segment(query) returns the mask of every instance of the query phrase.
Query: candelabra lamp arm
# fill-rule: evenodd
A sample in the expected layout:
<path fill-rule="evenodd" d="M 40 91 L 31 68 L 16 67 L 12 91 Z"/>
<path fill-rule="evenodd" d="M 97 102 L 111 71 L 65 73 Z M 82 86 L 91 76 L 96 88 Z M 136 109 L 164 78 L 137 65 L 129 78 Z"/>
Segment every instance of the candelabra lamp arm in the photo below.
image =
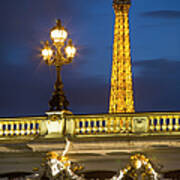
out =
<path fill-rule="evenodd" d="M 63 64 L 66 65 L 72 63 L 73 59 L 71 58 L 64 58 Z"/>

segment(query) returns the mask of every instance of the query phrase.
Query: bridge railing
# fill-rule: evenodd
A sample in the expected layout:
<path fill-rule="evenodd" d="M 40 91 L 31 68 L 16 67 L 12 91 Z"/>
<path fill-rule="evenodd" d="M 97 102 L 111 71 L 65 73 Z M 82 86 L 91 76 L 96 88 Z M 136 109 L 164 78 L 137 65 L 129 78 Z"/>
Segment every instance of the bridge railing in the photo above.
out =
<path fill-rule="evenodd" d="M 178 112 L 171 112 L 163 113 L 154 112 L 150 113 L 145 113 L 123 114 L 112 114 L 90 115 L 74 115 L 66 117 L 67 120 L 70 120 L 69 126 L 73 127 L 73 130 L 71 130 L 71 134 L 76 135 L 105 135 L 112 134 L 123 135 L 127 134 L 132 135 L 138 133 L 140 133 L 150 135 L 155 135 L 162 134 L 160 135 L 175 134 L 180 133 L 180 113 Z"/>
<path fill-rule="evenodd" d="M 50 137 L 61 137 L 65 134 L 69 134 L 76 137 L 85 136 L 91 137 L 98 136 L 109 136 L 113 135 L 118 136 L 122 136 L 145 135 L 173 135 L 180 134 L 180 113 L 173 112 L 171 113 L 143 113 L 121 114 L 109 114 L 87 115 L 66 115 L 60 116 L 59 114 L 56 118 L 54 115 L 52 117 L 46 116 L 41 117 L 7 118 L 0 118 L 0 137 L 9 137 L 34 136 L 41 135 L 45 136 L 54 134 L 55 135 Z"/>
<path fill-rule="evenodd" d="M 132 117 L 120 117 L 118 116 L 112 117 L 100 115 L 99 116 L 89 117 L 84 116 L 80 116 L 72 118 L 73 120 L 70 122 L 74 121 L 74 130 L 73 134 L 76 135 L 82 135 L 84 134 L 89 135 L 108 134 L 115 134 L 126 133 L 130 133 L 132 128 Z"/>
<path fill-rule="evenodd" d="M 32 118 L 26 117 L 24 118 L 1 118 L 0 121 L 0 136 L 7 137 L 18 136 L 16 137 L 23 136 L 34 136 L 39 134 L 40 132 L 40 123 L 43 118 L 36 117 Z"/>
<path fill-rule="evenodd" d="M 168 115 L 157 115 L 149 116 L 149 131 L 153 133 L 164 132 L 180 132 L 180 115 L 172 114 Z"/>

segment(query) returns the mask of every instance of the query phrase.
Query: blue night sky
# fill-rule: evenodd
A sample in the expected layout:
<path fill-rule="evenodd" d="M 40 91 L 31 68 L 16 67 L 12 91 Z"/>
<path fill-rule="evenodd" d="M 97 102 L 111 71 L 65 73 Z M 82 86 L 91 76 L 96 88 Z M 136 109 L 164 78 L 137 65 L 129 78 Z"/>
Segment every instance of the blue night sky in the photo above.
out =
<path fill-rule="evenodd" d="M 104 113 L 108 112 L 108 98 L 110 87 L 111 64 L 112 54 L 113 30 L 113 17 L 112 0 L 25 0 L 2 0 L 0 8 L 0 20 L 1 24 L 0 33 L 0 70 L 1 74 L 0 79 L 0 116 L 43 115 L 48 109 L 48 102 L 51 96 L 55 79 L 55 72 L 53 67 L 48 67 L 39 57 L 41 45 L 39 41 L 49 39 L 49 31 L 55 24 L 55 19 L 60 18 L 77 48 L 78 48 L 78 53 L 72 64 L 64 67 L 62 74 L 66 94 L 70 103 L 70 109 L 74 113 Z M 130 12 L 130 25 L 131 29 L 130 38 L 131 40 L 134 87 L 135 110 L 139 112 L 144 111 L 180 111 L 180 35 L 180 0 L 132 0 L 132 4 Z"/>

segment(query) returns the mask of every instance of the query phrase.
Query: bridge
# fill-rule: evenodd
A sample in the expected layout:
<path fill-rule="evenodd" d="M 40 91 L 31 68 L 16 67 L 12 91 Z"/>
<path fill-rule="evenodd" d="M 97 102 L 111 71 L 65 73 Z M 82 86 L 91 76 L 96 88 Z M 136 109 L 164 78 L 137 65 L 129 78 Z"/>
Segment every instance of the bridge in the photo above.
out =
<path fill-rule="evenodd" d="M 0 173 L 18 171 L 22 171 L 22 166 L 25 171 L 32 172 L 32 167 L 40 167 L 41 161 L 47 151 L 54 151 L 61 153 L 64 149 L 65 145 L 65 138 L 68 138 L 71 142 L 71 146 L 68 154 L 71 159 L 75 161 L 84 163 L 87 170 L 91 171 L 96 170 L 107 170 L 116 171 L 127 163 L 130 156 L 135 153 L 140 152 L 146 154 L 151 158 L 156 167 L 164 171 L 174 170 L 180 167 L 178 152 L 180 147 L 180 143 L 179 139 L 180 135 L 180 112 L 165 112 L 112 114 L 76 115 L 63 113 L 51 112 L 45 116 L 35 117 L 0 118 L 0 149 L 1 153 L 0 157 L 2 162 L 0 165 Z"/>

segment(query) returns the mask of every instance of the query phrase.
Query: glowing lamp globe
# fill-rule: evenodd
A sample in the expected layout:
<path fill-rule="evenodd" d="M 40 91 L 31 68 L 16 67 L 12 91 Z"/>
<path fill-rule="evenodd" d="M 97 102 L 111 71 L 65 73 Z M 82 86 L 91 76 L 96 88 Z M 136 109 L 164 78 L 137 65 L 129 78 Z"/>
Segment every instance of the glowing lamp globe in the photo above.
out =
<path fill-rule="evenodd" d="M 66 45 L 65 51 L 67 58 L 73 58 L 74 57 L 76 53 L 76 49 L 72 44 L 72 40 L 70 39 L 67 46 Z"/>
<path fill-rule="evenodd" d="M 56 43 L 64 43 L 64 42 L 67 38 L 68 34 L 66 30 L 65 30 L 63 26 L 61 26 L 61 21 L 59 20 L 57 20 L 56 25 L 54 28 L 52 28 L 50 32 L 50 36 L 53 42 Z"/>
<path fill-rule="evenodd" d="M 49 47 L 44 47 L 44 49 L 42 49 L 41 53 L 44 60 L 46 60 L 51 59 L 53 52 L 51 48 Z"/>

